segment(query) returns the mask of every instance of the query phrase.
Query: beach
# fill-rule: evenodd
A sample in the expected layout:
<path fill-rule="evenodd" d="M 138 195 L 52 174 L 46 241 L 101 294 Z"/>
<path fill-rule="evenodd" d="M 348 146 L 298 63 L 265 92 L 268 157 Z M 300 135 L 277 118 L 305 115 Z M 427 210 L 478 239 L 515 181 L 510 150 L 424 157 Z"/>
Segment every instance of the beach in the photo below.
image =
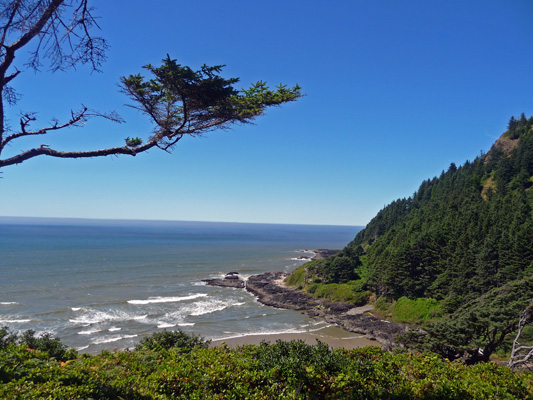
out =
<path fill-rule="evenodd" d="M 244 345 L 257 345 L 264 341 L 274 343 L 279 340 L 288 341 L 297 340 L 301 340 L 310 345 L 315 345 L 318 340 L 329 345 L 331 348 L 341 348 L 350 349 L 369 346 L 374 346 L 381 347 L 380 343 L 374 340 L 370 340 L 365 336 L 348 332 L 337 326 L 329 326 L 313 332 L 291 333 L 248 335 L 232 337 L 226 339 L 213 341 L 210 346 L 219 346 L 224 343 L 231 348 Z"/>

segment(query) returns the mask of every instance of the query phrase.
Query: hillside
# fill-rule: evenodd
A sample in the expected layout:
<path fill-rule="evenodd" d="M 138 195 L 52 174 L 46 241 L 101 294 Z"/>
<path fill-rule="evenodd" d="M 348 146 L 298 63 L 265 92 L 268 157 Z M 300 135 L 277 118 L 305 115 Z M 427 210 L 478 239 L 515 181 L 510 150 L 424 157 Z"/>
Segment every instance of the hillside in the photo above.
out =
<path fill-rule="evenodd" d="M 418 309 L 418 315 L 403 318 L 413 323 L 442 318 L 467 306 L 480 297 L 496 289 L 522 281 L 533 274 L 533 117 L 527 119 L 523 113 L 520 119 L 511 118 L 507 130 L 488 152 L 458 167 L 453 163 L 437 177 L 423 181 L 418 189 L 411 197 L 396 200 L 381 210 L 361 232 L 336 256 L 306 264 L 292 274 L 288 282 L 320 297 L 342 297 L 359 305 L 370 301 L 386 312 L 396 312 L 398 319 L 402 319 L 401 312 L 409 313 L 412 308 Z M 533 300 L 533 287 L 528 282 L 521 298 L 516 300 L 525 308 Z M 403 305 L 404 310 L 394 309 Z"/>

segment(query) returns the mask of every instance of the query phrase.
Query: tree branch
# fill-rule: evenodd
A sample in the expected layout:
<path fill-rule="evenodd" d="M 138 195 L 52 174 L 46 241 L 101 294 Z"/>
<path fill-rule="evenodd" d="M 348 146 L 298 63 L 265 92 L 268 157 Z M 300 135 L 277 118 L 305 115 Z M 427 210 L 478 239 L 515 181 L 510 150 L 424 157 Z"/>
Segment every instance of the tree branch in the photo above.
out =
<path fill-rule="evenodd" d="M 520 319 L 518 325 L 518 331 L 516 336 L 513 342 L 510 358 L 507 365 L 511 368 L 515 368 L 520 365 L 527 363 L 533 356 L 533 346 L 524 346 L 519 343 L 524 327 L 530 322 L 533 317 L 533 303 L 523 311 Z M 524 350 L 530 352 L 523 354 Z M 521 356 L 521 359 L 517 359 Z"/>
<path fill-rule="evenodd" d="M 46 145 L 42 145 L 12 157 L 4 160 L 0 160 L 0 168 L 7 166 L 21 163 L 31 158 L 42 155 L 45 155 L 58 158 L 88 158 L 122 154 L 134 156 L 151 148 L 158 145 L 158 140 L 153 139 L 143 145 L 138 147 L 131 147 L 127 146 L 88 151 L 73 152 L 71 151 L 59 151 L 46 147 Z"/>
<path fill-rule="evenodd" d="M 53 14 L 64 1 L 65 0 L 51 0 L 49 5 L 35 24 L 21 37 L 17 41 L 10 45 L 6 46 L 6 54 L 4 59 L 0 66 L 0 77 L 4 77 L 7 70 L 13 61 L 15 56 L 15 52 L 30 42 L 35 37 L 40 34 L 44 26 L 51 18 Z"/>
<path fill-rule="evenodd" d="M 25 131 L 31 121 L 35 121 L 35 117 L 31 114 L 24 114 L 20 120 L 21 131 L 7 136 L 5 140 L 1 142 L 0 149 L 2 149 L 10 142 L 15 139 L 26 136 L 35 135 L 39 135 L 46 134 L 52 131 L 63 129 L 70 126 L 75 126 L 85 121 L 87 111 L 89 110 L 85 106 L 82 110 L 76 113 L 72 112 L 72 118 L 67 122 L 63 124 L 59 125 L 57 123 L 52 126 L 40 129 L 36 131 Z"/>

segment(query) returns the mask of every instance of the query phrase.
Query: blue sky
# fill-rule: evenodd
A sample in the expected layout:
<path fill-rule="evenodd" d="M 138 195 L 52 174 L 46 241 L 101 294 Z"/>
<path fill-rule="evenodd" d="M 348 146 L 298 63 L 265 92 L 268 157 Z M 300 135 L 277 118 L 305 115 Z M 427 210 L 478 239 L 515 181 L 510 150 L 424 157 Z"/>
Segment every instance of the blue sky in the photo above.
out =
<path fill-rule="evenodd" d="M 120 76 L 136 73 L 147 63 L 158 64 L 167 54 L 194 69 L 203 65 L 225 64 L 224 77 L 241 77 L 240 88 L 262 79 L 271 85 L 300 83 L 306 96 L 294 103 L 270 110 L 253 125 L 237 126 L 230 130 L 209 133 L 203 138 L 183 138 L 171 156 L 155 148 L 143 155 L 80 160 L 36 158 L 17 166 L 5 167 L 0 182 L 0 216 L 22 216 L 141 219 L 364 225 L 384 206 L 397 198 L 410 196 L 423 180 L 437 175 L 452 162 L 461 164 L 487 150 L 505 129 L 511 115 L 533 114 L 533 24 L 533 2 L 529 0 L 491 1 L 232 1 L 98 1 L 93 1 L 102 30 L 111 47 L 101 73 L 91 73 L 85 66 L 63 73 L 25 71 L 12 84 L 23 95 L 18 104 L 7 111 L 14 127 L 21 111 L 37 111 L 41 122 L 67 118 L 71 109 L 83 104 L 102 111 L 116 110 L 128 123 L 119 125 L 93 119 L 83 128 L 12 145 L 12 153 L 45 143 L 67 151 L 121 145 L 125 136 L 147 136 L 151 129 L 145 117 L 124 106 L 129 100 L 117 89 Z"/>

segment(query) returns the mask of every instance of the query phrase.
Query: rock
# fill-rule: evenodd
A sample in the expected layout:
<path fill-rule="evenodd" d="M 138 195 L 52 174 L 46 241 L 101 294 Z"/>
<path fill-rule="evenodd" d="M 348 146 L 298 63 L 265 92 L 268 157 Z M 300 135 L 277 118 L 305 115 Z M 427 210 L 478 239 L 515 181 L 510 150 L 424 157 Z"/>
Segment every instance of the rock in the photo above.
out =
<path fill-rule="evenodd" d="M 225 287 L 238 288 L 244 288 L 245 284 L 243 280 L 239 277 L 237 272 L 230 272 L 225 275 L 224 279 L 207 279 L 201 280 L 208 285 L 213 286 Z"/>
<path fill-rule="evenodd" d="M 239 277 L 237 272 L 230 272 L 222 279 L 207 279 L 203 281 L 212 286 L 239 288 L 244 288 L 256 296 L 259 302 L 266 305 L 284 309 L 298 310 L 306 313 L 311 317 L 317 317 L 322 318 L 328 322 L 336 324 L 348 331 L 366 335 L 372 340 L 376 340 L 387 350 L 397 346 L 395 342 L 396 336 L 407 331 L 406 327 L 390 321 L 382 320 L 368 313 L 374 308 L 370 305 L 355 307 L 351 304 L 343 302 L 334 302 L 322 299 L 318 299 L 297 289 L 285 286 L 283 282 L 287 275 L 283 272 L 269 272 L 249 277 L 246 283 Z"/>
<path fill-rule="evenodd" d="M 315 253 L 315 254 L 312 259 L 312 260 L 316 260 L 326 258 L 332 255 L 334 255 L 340 252 L 340 250 L 332 249 L 316 249 L 312 251 Z"/>
<path fill-rule="evenodd" d="M 406 332 L 406 327 L 390 321 L 385 321 L 371 315 L 364 315 L 372 310 L 372 306 L 355 307 L 351 304 L 343 302 L 333 302 L 322 299 L 318 299 L 308 294 L 296 289 L 284 286 L 282 282 L 287 275 L 282 272 L 268 272 L 266 273 L 252 276 L 247 280 L 246 289 L 257 297 L 259 302 L 263 304 L 280 308 L 305 311 L 311 317 L 317 317 L 324 318 L 327 322 L 337 324 L 348 331 L 367 335 L 378 341 L 387 349 L 394 346 L 396 336 Z"/>

